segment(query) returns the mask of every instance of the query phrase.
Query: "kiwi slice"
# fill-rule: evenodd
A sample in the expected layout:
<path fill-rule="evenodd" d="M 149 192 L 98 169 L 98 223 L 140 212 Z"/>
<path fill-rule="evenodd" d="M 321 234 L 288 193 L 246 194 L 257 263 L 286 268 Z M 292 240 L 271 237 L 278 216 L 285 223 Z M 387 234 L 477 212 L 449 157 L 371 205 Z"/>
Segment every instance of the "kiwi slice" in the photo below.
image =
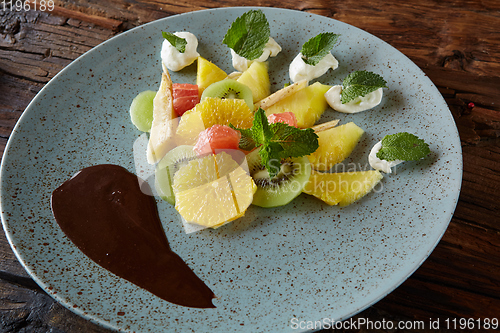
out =
<path fill-rule="evenodd" d="M 311 172 L 311 167 L 308 159 L 306 156 L 295 158 L 284 159 L 281 161 L 280 170 L 276 176 L 270 179 L 269 174 L 262 163 L 257 149 L 247 155 L 247 161 L 250 173 L 254 181 L 257 186 L 257 190 L 254 196 L 252 204 L 262 207 L 276 207 L 288 204 L 301 193 L 305 185 L 309 180 Z"/>
<path fill-rule="evenodd" d="M 220 81 L 213 83 L 206 88 L 202 93 L 201 100 L 208 97 L 218 98 L 225 99 L 243 99 L 252 111 L 254 108 L 252 90 L 247 86 L 235 80 L 231 79 L 225 79 Z"/>
<path fill-rule="evenodd" d="M 196 158 L 197 156 L 193 146 L 186 145 L 182 145 L 174 148 L 165 155 L 158 164 L 155 171 L 155 187 L 160 197 L 171 204 L 175 206 L 175 198 L 172 186 L 173 179 L 175 172 L 192 160 Z"/>
<path fill-rule="evenodd" d="M 141 131 L 146 132 L 150 131 L 153 118 L 153 101 L 156 95 L 156 91 L 147 90 L 138 94 L 133 100 L 130 106 L 130 114 L 132 123 Z"/>

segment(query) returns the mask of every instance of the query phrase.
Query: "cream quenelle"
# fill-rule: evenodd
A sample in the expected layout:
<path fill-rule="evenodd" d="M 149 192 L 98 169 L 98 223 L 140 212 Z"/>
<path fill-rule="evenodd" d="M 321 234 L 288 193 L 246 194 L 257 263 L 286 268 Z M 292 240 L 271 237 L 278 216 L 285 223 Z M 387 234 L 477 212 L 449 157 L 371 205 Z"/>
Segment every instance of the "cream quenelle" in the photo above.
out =
<path fill-rule="evenodd" d="M 331 88 L 325 93 L 325 97 L 327 101 L 331 108 L 339 112 L 348 113 L 355 113 L 367 110 L 372 108 L 376 106 L 381 102 L 383 95 L 383 90 L 384 89 L 380 88 L 374 91 L 363 96 L 359 96 L 348 102 L 343 104 L 341 101 L 342 85 L 336 85 Z"/>
<path fill-rule="evenodd" d="M 178 37 L 186 40 L 185 52 L 180 52 L 166 39 L 163 41 L 161 53 L 162 63 L 167 68 L 172 71 L 178 71 L 186 67 L 194 62 L 198 58 L 199 54 L 197 51 L 198 41 L 195 35 L 189 32 L 175 32 L 174 35 Z"/>
<path fill-rule="evenodd" d="M 380 150 L 382 147 L 382 142 L 380 141 L 374 145 L 370 153 L 368 158 L 370 166 L 374 169 L 386 173 L 390 173 L 392 172 L 391 168 L 405 161 L 400 160 L 388 161 L 379 159 L 376 155 Z"/>
<path fill-rule="evenodd" d="M 335 70 L 339 64 L 336 58 L 330 53 L 326 54 L 315 66 L 304 63 L 302 52 L 298 54 L 291 63 L 289 67 L 289 74 L 291 81 L 295 83 L 305 79 L 308 81 L 310 81 L 323 75 L 330 69 Z"/>
<path fill-rule="evenodd" d="M 258 58 L 254 60 L 249 60 L 239 55 L 231 48 L 232 61 L 233 67 L 237 70 L 241 72 L 246 71 L 254 61 L 265 62 L 269 57 L 273 57 L 277 56 L 279 52 L 281 52 L 282 48 L 274 39 L 270 37 L 263 50 L 262 55 Z"/>

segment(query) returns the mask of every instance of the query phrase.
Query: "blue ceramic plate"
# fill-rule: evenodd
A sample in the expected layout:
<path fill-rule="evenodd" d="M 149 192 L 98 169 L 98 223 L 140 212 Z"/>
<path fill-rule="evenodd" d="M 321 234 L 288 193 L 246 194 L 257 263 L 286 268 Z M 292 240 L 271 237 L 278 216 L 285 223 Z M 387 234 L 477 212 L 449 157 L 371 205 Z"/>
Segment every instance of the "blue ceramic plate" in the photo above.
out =
<path fill-rule="evenodd" d="M 229 49 L 221 41 L 231 22 L 250 8 L 223 8 L 178 15 L 146 24 L 115 37 L 93 49 L 62 70 L 32 101 L 21 117 L 8 143 L 1 168 L 1 206 L 3 226 L 16 255 L 29 273 L 45 291 L 73 311 L 104 326 L 127 331 L 154 332 L 172 331 L 221 332 L 293 331 L 309 321 L 346 319 L 381 299 L 405 280 L 429 255 L 444 233 L 455 209 L 461 184 L 462 166 L 460 141 L 452 115 L 438 90 L 419 68 L 393 47 L 364 31 L 329 18 L 292 10 L 263 8 L 271 26 L 271 34 L 284 49 L 279 56 L 270 60 L 270 74 L 273 91 L 288 83 L 288 66 L 304 42 L 321 32 L 331 31 L 342 35 L 332 52 L 340 63 L 339 68 L 320 78 L 320 82 L 331 85 L 340 83 L 353 70 L 367 70 L 379 73 L 389 82 L 383 101 L 376 109 L 352 115 L 327 110 L 320 121 L 340 118 L 342 123 L 353 121 L 366 131 L 362 140 L 340 169 L 361 170 L 369 168 L 367 159 L 370 148 L 385 135 L 402 131 L 414 133 L 430 144 L 432 155 L 423 161 L 405 163 L 384 178 L 374 191 L 353 205 L 343 208 L 329 206 L 304 193 L 287 206 L 274 209 L 249 208 L 245 217 L 222 228 L 185 235 L 179 215 L 168 203 L 158 200 L 158 208 L 166 234 L 173 248 L 213 290 L 218 297 L 215 309 L 192 309 L 168 303 L 105 270 L 83 255 L 65 236 L 52 217 L 50 206 L 51 192 L 81 168 L 102 163 L 115 163 L 136 173 L 132 146 L 140 134 L 130 122 L 128 109 L 133 97 L 140 91 L 158 88 L 161 76 L 160 53 L 162 40 L 161 31 L 191 31 L 199 37 L 199 53 L 228 72 L 232 71 Z M 196 64 L 172 74 L 173 82 L 195 83 Z"/>

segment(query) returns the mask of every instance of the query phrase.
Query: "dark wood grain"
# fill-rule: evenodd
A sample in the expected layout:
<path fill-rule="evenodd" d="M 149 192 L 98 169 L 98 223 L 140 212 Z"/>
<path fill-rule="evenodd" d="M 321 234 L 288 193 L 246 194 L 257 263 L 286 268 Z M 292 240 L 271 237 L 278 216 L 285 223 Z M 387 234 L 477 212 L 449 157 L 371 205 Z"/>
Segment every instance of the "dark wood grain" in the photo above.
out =
<path fill-rule="evenodd" d="M 500 2 L 496 0 L 474 1 L 470 0 L 372 1 L 365 0 L 327 1 L 314 0 L 256 1 L 206 1 L 194 0 L 179 2 L 140 0 L 136 1 L 112 0 L 104 2 L 96 0 L 57 0 L 54 12 L 20 12 L 0 11 L 0 152 L 4 151 L 8 138 L 24 109 L 45 84 L 74 59 L 107 39 L 131 28 L 163 17 L 200 9 L 239 5 L 273 6 L 300 10 L 327 16 L 359 27 L 390 43 L 416 63 L 438 87 L 449 106 L 457 125 L 462 143 L 464 172 L 460 198 L 450 226 L 432 254 L 413 275 L 391 294 L 357 316 L 378 320 L 392 320 L 442 318 L 484 318 L 499 317 L 500 309 L 500 23 Z M 65 309 L 42 291 L 30 278 L 16 258 L 3 234 L 0 238 L 0 332 L 109 332 Z"/>

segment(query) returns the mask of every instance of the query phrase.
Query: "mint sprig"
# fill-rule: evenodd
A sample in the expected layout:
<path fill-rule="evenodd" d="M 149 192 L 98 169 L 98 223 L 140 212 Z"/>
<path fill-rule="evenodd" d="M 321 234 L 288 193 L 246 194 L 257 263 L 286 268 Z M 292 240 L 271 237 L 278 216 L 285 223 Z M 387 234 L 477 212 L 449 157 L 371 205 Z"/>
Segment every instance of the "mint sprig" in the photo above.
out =
<path fill-rule="evenodd" d="M 250 150 L 258 146 L 262 163 L 268 171 L 271 179 L 278 174 L 280 169 L 281 159 L 297 157 L 308 155 L 316 151 L 319 146 L 318 141 L 318 137 L 311 128 L 304 129 L 300 129 L 281 122 L 273 123 L 269 124 L 264 110 L 259 108 L 255 114 L 252 127 L 249 129 L 238 129 L 231 125 L 229 126 L 241 132 L 240 148 L 246 150 Z"/>
<path fill-rule="evenodd" d="M 172 33 L 168 32 L 162 32 L 162 36 L 175 48 L 181 53 L 184 53 L 187 43 L 186 39 L 179 37 Z"/>
<path fill-rule="evenodd" d="M 354 71 L 347 76 L 343 81 L 342 86 L 341 100 L 342 104 L 348 103 L 349 102 L 357 97 L 362 97 L 380 88 L 387 88 L 387 82 L 378 74 L 368 71 Z"/>
<path fill-rule="evenodd" d="M 418 160 L 424 158 L 431 152 L 427 143 L 417 137 L 416 135 L 404 132 L 394 134 L 385 136 L 381 141 L 382 147 L 377 153 L 376 155 L 379 159 L 389 161 L 400 160 L 407 161 Z"/>
<path fill-rule="evenodd" d="M 302 47 L 301 52 L 303 61 L 307 64 L 313 66 L 317 65 L 330 51 L 333 47 L 337 40 L 340 35 L 329 32 L 325 33 L 321 33 L 314 37 L 308 40 Z"/>
<path fill-rule="evenodd" d="M 259 58 L 262 54 L 266 44 L 269 40 L 270 34 L 270 28 L 266 17 L 261 10 L 250 10 L 239 17 L 234 21 L 221 42 L 229 47 L 240 56 L 249 60 L 253 60 Z"/>

